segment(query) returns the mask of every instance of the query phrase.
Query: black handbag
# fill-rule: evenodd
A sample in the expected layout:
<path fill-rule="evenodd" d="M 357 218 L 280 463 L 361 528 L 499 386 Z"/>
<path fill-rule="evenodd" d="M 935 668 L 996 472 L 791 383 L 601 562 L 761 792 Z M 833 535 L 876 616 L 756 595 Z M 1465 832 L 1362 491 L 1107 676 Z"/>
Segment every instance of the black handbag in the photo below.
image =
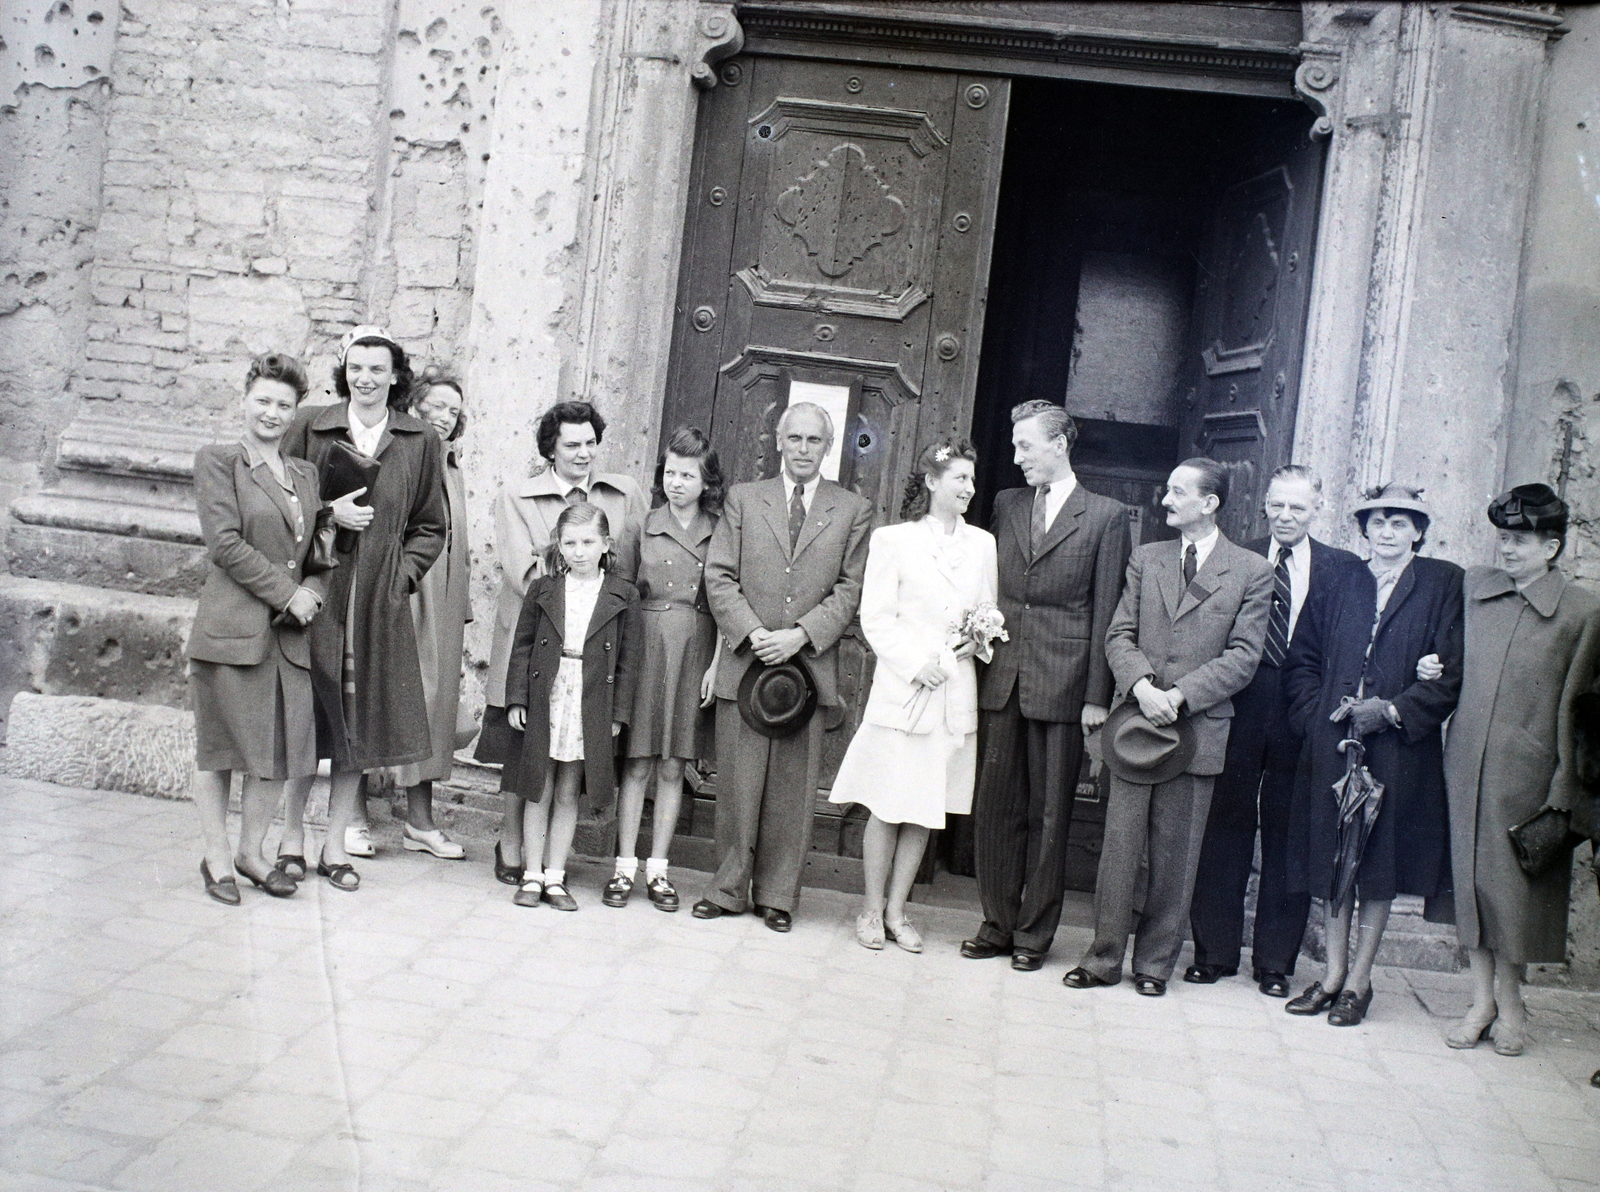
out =
<path fill-rule="evenodd" d="M 367 456 L 342 441 L 332 440 L 328 454 L 322 463 L 320 497 L 325 502 L 336 500 L 365 487 L 367 492 L 359 504 L 370 505 L 373 487 L 381 470 L 380 462 Z M 334 548 L 341 553 L 350 553 L 354 551 L 359 540 L 359 532 L 340 527 L 334 537 Z"/>
<path fill-rule="evenodd" d="M 1586 838 L 1570 828 L 1570 812 L 1546 806 L 1527 819 L 1507 830 L 1515 857 L 1521 869 L 1531 879 L 1537 879 L 1568 859 L 1572 850 Z"/>

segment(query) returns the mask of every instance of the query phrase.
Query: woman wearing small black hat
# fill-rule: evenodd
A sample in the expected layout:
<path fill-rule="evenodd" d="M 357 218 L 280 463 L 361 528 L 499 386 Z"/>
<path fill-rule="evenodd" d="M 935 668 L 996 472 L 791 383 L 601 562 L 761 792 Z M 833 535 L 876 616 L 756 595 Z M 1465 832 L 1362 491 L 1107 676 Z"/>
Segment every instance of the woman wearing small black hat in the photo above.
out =
<path fill-rule="evenodd" d="M 1497 1053 L 1516 1056 L 1524 1050 L 1526 1015 L 1520 989 L 1524 964 L 1565 961 L 1571 854 L 1562 849 L 1539 877 L 1529 877 L 1518 863 L 1509 830 L 1548 810 L 1565 828 L 1585 797 L 1576 775 L 1572 711 L 1575 698 L 1593 686 L 1600 661 L 1600 600 L 1568 579 L 1554 564 L 1564 547 L 1569 515 L 1567 505 L 1545 484 L 1527 484 L 1509 490 L 1488 507 L 1488 518 L 1498 531 L 1498 566 L 1471 567 L 1465 575 L 1465 675 L 1444 758 L 1450 803 L 1456 919 L 1460 941 L 1469 951 L 1475 998 L 1468 1014 L 1446 1037 L 1451 1048 L 1470 1048 L 1491 1034 Z"/>

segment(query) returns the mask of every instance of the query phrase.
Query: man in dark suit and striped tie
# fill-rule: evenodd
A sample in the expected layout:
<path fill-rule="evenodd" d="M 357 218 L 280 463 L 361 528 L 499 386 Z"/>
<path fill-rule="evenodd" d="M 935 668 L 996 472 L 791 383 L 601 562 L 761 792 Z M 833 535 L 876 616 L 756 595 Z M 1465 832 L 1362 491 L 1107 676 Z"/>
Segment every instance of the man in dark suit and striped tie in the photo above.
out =
<path fill-rule="evenodd" d="M 977 934 L 961 944 L 961 955 L 974 960 L 1009 955 L 1014 970 L 1037 971 L 1052 943 L 1063 906 L 1067 843 L 1085 735 L 1100 727 L 1109 712 L 1113 682 L 1102 644 L 1118 602 L 1130 549 L 1128 509 L 1120 503 L 1084 490 L 1070 464 L 1077 428 L 1062 406 L 1035 399 L 1012 409 L 1014 457 L 1029 486 L 997 493 L 991 522 L 997 541 L 999 578 L 998 601 L 1010 640 L 996 642 L 993 660 L 980 677 L 980 739 L 983 751 L 973 809 L 976 877 L 984 919 Z"/>
<path fill-rule="evenodd" d="M 1312 539 L 1308 529 L 1323 505 L 1321 479 L 1304 466 L 1291 464 L 1277 470 L 1270 479 L 1264 503 L 1271 536 L 1245 544 L 1249 551 L 1265 556 L 1274 569 L 1272 608 L 1261 662 L 1250 684 L 1234 698 L 1235 715 L 1223 772 L 1215 785 L 1190 913 L 1196 954 L 1183 979 L 1207 985 L 1238 971 L 1243 940 L 1245 898 L 1259 824 L 1261 843 L 1261 867 L 1252 948 L 1253 976 L 1262 994 L 1287 998 L 1310 907 L 1309 895 L 1288 892 L 1285 865 L 1290 806 L 1301 741 L 1288 726 L 1280 672 L 1306 599 L 1342 566 L 1358 562 L 1354 555 Z"/>

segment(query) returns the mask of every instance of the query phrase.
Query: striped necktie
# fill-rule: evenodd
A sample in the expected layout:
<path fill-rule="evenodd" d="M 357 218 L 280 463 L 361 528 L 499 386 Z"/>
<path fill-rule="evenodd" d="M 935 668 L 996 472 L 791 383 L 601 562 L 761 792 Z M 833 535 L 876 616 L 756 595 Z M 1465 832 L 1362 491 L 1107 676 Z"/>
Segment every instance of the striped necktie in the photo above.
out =
<path fill-rule="evenodd" d="M 1274 569 L 1274 583 L 1270 616 L 1263 654 L 1263 661 L 1272 666 L 1281 667 L 1286 659 L 1288 644 L 1292 594 L 1288 568 L 1288 563 L 1291 552 L 1279 546 L 1278 560 Z"/>

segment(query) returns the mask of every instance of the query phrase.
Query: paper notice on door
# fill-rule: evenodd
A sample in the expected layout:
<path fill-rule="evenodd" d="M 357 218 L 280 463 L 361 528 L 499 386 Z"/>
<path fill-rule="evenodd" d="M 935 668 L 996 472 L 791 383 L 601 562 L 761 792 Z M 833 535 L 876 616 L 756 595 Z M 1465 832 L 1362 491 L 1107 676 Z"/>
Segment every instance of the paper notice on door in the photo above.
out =
<path fill-rule="evenodd" d="M 833 424 L 834 439 L 820 469 L 823 476 L 834 481 L 838 480 L 844 439 L 849 432 L 848 419 L 850 386 L 829 385 L 795 380 L 790 382 L 788 406 L 804 403 L 813 403 L 826 410 Z"/>

